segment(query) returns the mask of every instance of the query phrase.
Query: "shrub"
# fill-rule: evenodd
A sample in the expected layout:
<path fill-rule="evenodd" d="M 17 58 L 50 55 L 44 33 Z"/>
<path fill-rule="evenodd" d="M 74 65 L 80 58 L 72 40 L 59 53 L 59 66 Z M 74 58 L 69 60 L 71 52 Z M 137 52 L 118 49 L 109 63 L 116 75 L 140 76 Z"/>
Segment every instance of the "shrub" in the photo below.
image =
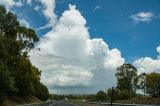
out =
<path fill-rule="evenodd" d="M 118 95 L 118 99 L 125 100 L 129 99 L 130 95 L 128 90 L 121 90 L 123 91 L 119 91 Z"/>

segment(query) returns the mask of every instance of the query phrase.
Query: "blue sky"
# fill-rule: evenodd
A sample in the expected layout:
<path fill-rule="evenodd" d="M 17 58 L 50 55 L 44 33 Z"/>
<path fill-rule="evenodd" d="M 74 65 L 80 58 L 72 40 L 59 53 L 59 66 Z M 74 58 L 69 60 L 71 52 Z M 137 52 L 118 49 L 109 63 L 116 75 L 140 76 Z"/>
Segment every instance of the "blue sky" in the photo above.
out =
<path fill-rule="evenodd" d="M 41 70 L 42 70 L 42 82 L 46 84 L 51 92 L 62 93 L 94 93 L 101 89 L 106 89 L 116 84 L 116 80 L 114 76 L 117 67 L 126 62 L 133 64 L 137 69 L 139 73 L 144 72 L 148 73 L 153 71 L 160 72 L 160 32 L 159 28 L 160 24 L 160 0 L 89 0 L 7 0 L 1 0 L 0 4 L 4 5 L 7 9 L 15 13 L 20 21 L 21 25 L 35 29 L 37 34 L 40 38 L 40 42 L 36 46 L 34 50 L 30 54 L 31 62 Z M 39 52 L 35 51 L 38 47 L 42 50 Z"/>
<path fill-rule="evenodd" d="M 159 45 L 160 35 L 160 31 L 158 26 L 160 26 L 160 1 L 158 0 L 140 0 L 142 1 L 136 0 L 133 1 L 129 0 L 119 0 L 121 1 L 113 0 L 93 0 L 92 2 L 88 0 L 57 0 L 55 11 L 59 18 L 68 7 L 68 4 L 75 4 L 77 8 L 82 14 L 87 21 L 87 26 L 89 27 L 89 31 L 91 36 L 91 38 L 99 37 L 101 38 L 110 45 L 110 48 L 118 48 L 122 53 L 123 57 L 125 57 L 127 61 L 127 62 L 131 62 L 135 59 L 140 57 L 149 56 L 153 57 L 154 59 L 157 55 L 157 53 L 155 49 Z M 43 26 L 47 23 L 47 21 L 43 15 L 42 13 L 38 13 L 34 11 L 33 10 L 30 6 L 26 5 L 25 5 L 21 8 L 17 7 L 15 11 L 16 11 L 18 16 L 25 19 L 29 22 L 31 27 L 36 28 Z M 137 23 L 130 18 L 131 15 L 139 13 L 140 12 L 150 12 L 155 15 L 154 16 L 149 22 L 139 22 Z M 46 30 L 37 31 L 38 36 L 44 36 L 42 35 L 48 31 L 48 30 L 44 29 Z M 34 1 L 33 2 L 34 5 L 37 5 Z M 21 13 L 22 15 L 18 14 Z"/>
<path fill-rule="evenodd" d="M 160 1 L 158 0 L 127 0 L 93 0 L 92 2 L 88 0 L 69 0 L 61 4 L 57 5 L 57 11 L 60 11 L 60 13 L 65 10 L 63 9 L 68 7 L 69 2 L 70 3 L 76 4 L 77 8 L 81 11 L 82 15 L 86 18 L 87 22 L 87 25 L 92 36 L 91 35 L 92 38 L 99 37 L 103 38 L 105 42 L 107 42 L 110 46 L 110 48 L 117 48 L 121 51 L 123 56 L 127 59 L 128 63 L 134 61 L 132 60 L 139 57 L 150 56 L 155 58 L 158 55 L 155 49 L 158 45 L 159 47 L 160 33 L 159 27 L 160 25 L 160 18 L 154 18 L 159 16 L 160 14 Z M 152 12 L 155 16 L 156 17 L 152 18 L 150 22 L 142 22 L 136 23 L 129 17 L 133 14 L 136 14 L 143 11 L 146 12 Z M 100 7 L 96 10 L 93 10 L 98 6 Z"/>

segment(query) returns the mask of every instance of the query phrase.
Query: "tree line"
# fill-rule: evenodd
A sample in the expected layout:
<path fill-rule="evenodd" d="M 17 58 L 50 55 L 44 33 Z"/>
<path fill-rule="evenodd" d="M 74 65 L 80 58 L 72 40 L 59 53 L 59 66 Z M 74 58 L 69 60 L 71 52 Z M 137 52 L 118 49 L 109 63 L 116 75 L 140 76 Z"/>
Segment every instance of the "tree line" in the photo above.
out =
<path fill-rule="evenodd" d="M 117 84 L 114 90 L 113 97 L 114 100 L 127 100 L 131 98 L 138 97 L 139 95 L 143 96 L 149 96 L 153 98 L 159 98 L 160 96 L 160 73 L 153 72 L 149 73 L 142 73 L 139 75 L 138 76 L 137 70 L 132 64 L 124 63 L 124 64 L 117 68 L 116 74 L 115 75 L 117 80 Z M 103 101 L 110 100 L 111 98 L 112 90 L 110 87 L 106 92 L 102 91 L 103 90 L 99 91 L 95 96 L 98 98 L 93 98 L 90 100 L 98 100 Z M 138 90 L 142 92 L 139 94 L 136 92 Z"/>
<path fill-rule="evenodd" d="M 142 73 L 139 75 L 137 74 L 137 70 L 132 64 L 124 63 L 124 64 L 117 68 L 116 74 L 115 75 L 117 79 L 117 84 L 114 90 L 114 94 L 113 96 L 114 100 L 126 100 L 131 98 L 138 97 L 140 95 L 147 96 L 151 96 L 153 98 L 159 98 L 160 96 L 160 73 L 153 72 L 149 73 Z M 106 92 L 102 91 L 102 90 L 98 92 L 95 96 L 96 97 L 93 97 L 89 100 L 94 100 L 94 101 L 98 100 L 103 101 L 110 100 L 111 98 L 112 90 L 110 87 Z M 144 93 L 139 94 L 135 91 L 139 90 Z"/>
<path fill-rule="evenodd" d="M 136 91 L 139 90 L 143 91 L 145 97 L 146 94 L 151 96 L 152 97 L 160 97 L 160 73 L 153 72 L 149 73 L 142 73 L 139 75 L 137 74 L 137 70 L 133 65 L 129 64 L 124 63 L 126 64 L 124 64 L 117 68 L 117 72 L 115 76 L 116 76 L 117 80 L 117 86 L 115 90 L 115 91 L 119 93 L 118 94 L 122 92 L 123 93 L 129 96 L 125 96 L 126 98 L 124 99 L 130 99 L 128 98 L 135 97 L 136 95 Z M 152 69 L 151 71 L 153 71 Z"/>
<path fill-rule="evenodd" d="M 34 48 L 34 44 L 39 41 L 39 39 L 36 34 L 34 30 L 20 25 L 19 21 L 17 19 L 16 15 L 10 12 L 7 12 L 5 8 L 2 6 L 0 6 L 0 105 L 4 101 L 6 97 L 11 97 L 15 95 L 22 96 L 35 96 L 40 99 L 44 100 L 48 99 L 49 95 L 48 89 L 45 85 L 40 82 L 41 71 L 33 65 L 32 64 L 29 58 L 28 54 L 31 49 Z"/>
<path fill-rule="evenodd" d="M 137 74 L 137 70 L 132 64 L 124 63 L 124 64 L 117 68 L 116 74 L 115 75 L 117 79 L 117 84 L 114 90 L 113 96 L 113 100 L 127 100 L 131 98 L 142 96 L 144 97 L 147 96 L 151 96 L 152 98 L 156 98 L 160 97 L 160 73 L 153 72 L 151 73 L 142 73 L 139 75 Z M 64 100 L 65 98 L 72 99 L 77 99 L 81 100 L 85 99 L 87 101 L 93 101 L 106 102 L 106 101 L 110 102 L 112 94 L 112 89 L 110 88 L 106 91 L 100 90 L 97 94 L 79 95 L 55 95 L 55 94 L 51 96 L 52 99 L 57 100 Z M 141 94 L 139 94 L 135 91 L 140 90 L 141 92 Z"/>

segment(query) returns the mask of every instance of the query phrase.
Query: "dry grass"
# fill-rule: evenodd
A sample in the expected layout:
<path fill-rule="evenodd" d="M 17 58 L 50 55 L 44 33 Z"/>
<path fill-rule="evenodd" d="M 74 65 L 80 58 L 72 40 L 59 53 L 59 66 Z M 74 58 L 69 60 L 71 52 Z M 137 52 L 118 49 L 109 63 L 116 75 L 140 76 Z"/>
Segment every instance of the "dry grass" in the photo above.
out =
<path fill-rule="evenodd" d="M 22 104 L 36 103 L 42 102 L 40 100 L 33 96 L 20 97 L 16 96 L 15 97 L 9 98 L 6 99 L 4 103 L 4 106 L 14 106 Z"/>
<path fill-rule="evenodd" d="M 137 97 L 139 98 L 135 98 L 127 100 L 119 100 L 115 102 L 119 103 L 123 103 L 136 104 L 153 104 L 160 105 L 160 98 L 156 98 L 146 97 Z"/>

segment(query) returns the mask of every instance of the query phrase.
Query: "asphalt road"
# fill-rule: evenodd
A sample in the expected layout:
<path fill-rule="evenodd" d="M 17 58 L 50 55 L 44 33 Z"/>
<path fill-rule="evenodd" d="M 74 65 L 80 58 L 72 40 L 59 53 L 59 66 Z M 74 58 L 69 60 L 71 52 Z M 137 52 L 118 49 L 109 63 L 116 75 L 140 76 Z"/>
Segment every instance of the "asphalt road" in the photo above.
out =
<path fill-rule="evenodd" d="M 83 105 L 88 106 L 110 106 L 110 104 L 106 103 L 93 102 L 88 104 L 84 104 L 80 105 L 76 104 L 68 103 L 61 101 L 54 101 L 52 102 L 51 100 L 50 102 L 46 102 L 38 104 L 34 104 L 36 103 L 32 104 L 18 105 L 19 106 L 83 106 L 81 105 L 85 106 Z M 114 103 L 113 106 L 160 106 L 160 105 L 143 105 L 129 104 L 120 104 L 116 103 L 118 104 Z"/>
<path fill-rule="evenodd" d="M 79 105 L 73 104 L 62 102 L 54 102 L 48 105 L 49 106 L 81 106 Z"/>
<path fill-rule="evenodd" d="M 80 105 L 74 104 L 63 102 L 59 101 L 61 102 L 53 102 L 47 105 L 44 106 L 82 106 Z M 112 106 L 160 106 L 160 105 L 143 105 L 129 104 L 115 104 Z M 98 103 L 100 104 L 84 104 L 87 106 L 110 106 L 110 104 L 104 104 Z"/>

